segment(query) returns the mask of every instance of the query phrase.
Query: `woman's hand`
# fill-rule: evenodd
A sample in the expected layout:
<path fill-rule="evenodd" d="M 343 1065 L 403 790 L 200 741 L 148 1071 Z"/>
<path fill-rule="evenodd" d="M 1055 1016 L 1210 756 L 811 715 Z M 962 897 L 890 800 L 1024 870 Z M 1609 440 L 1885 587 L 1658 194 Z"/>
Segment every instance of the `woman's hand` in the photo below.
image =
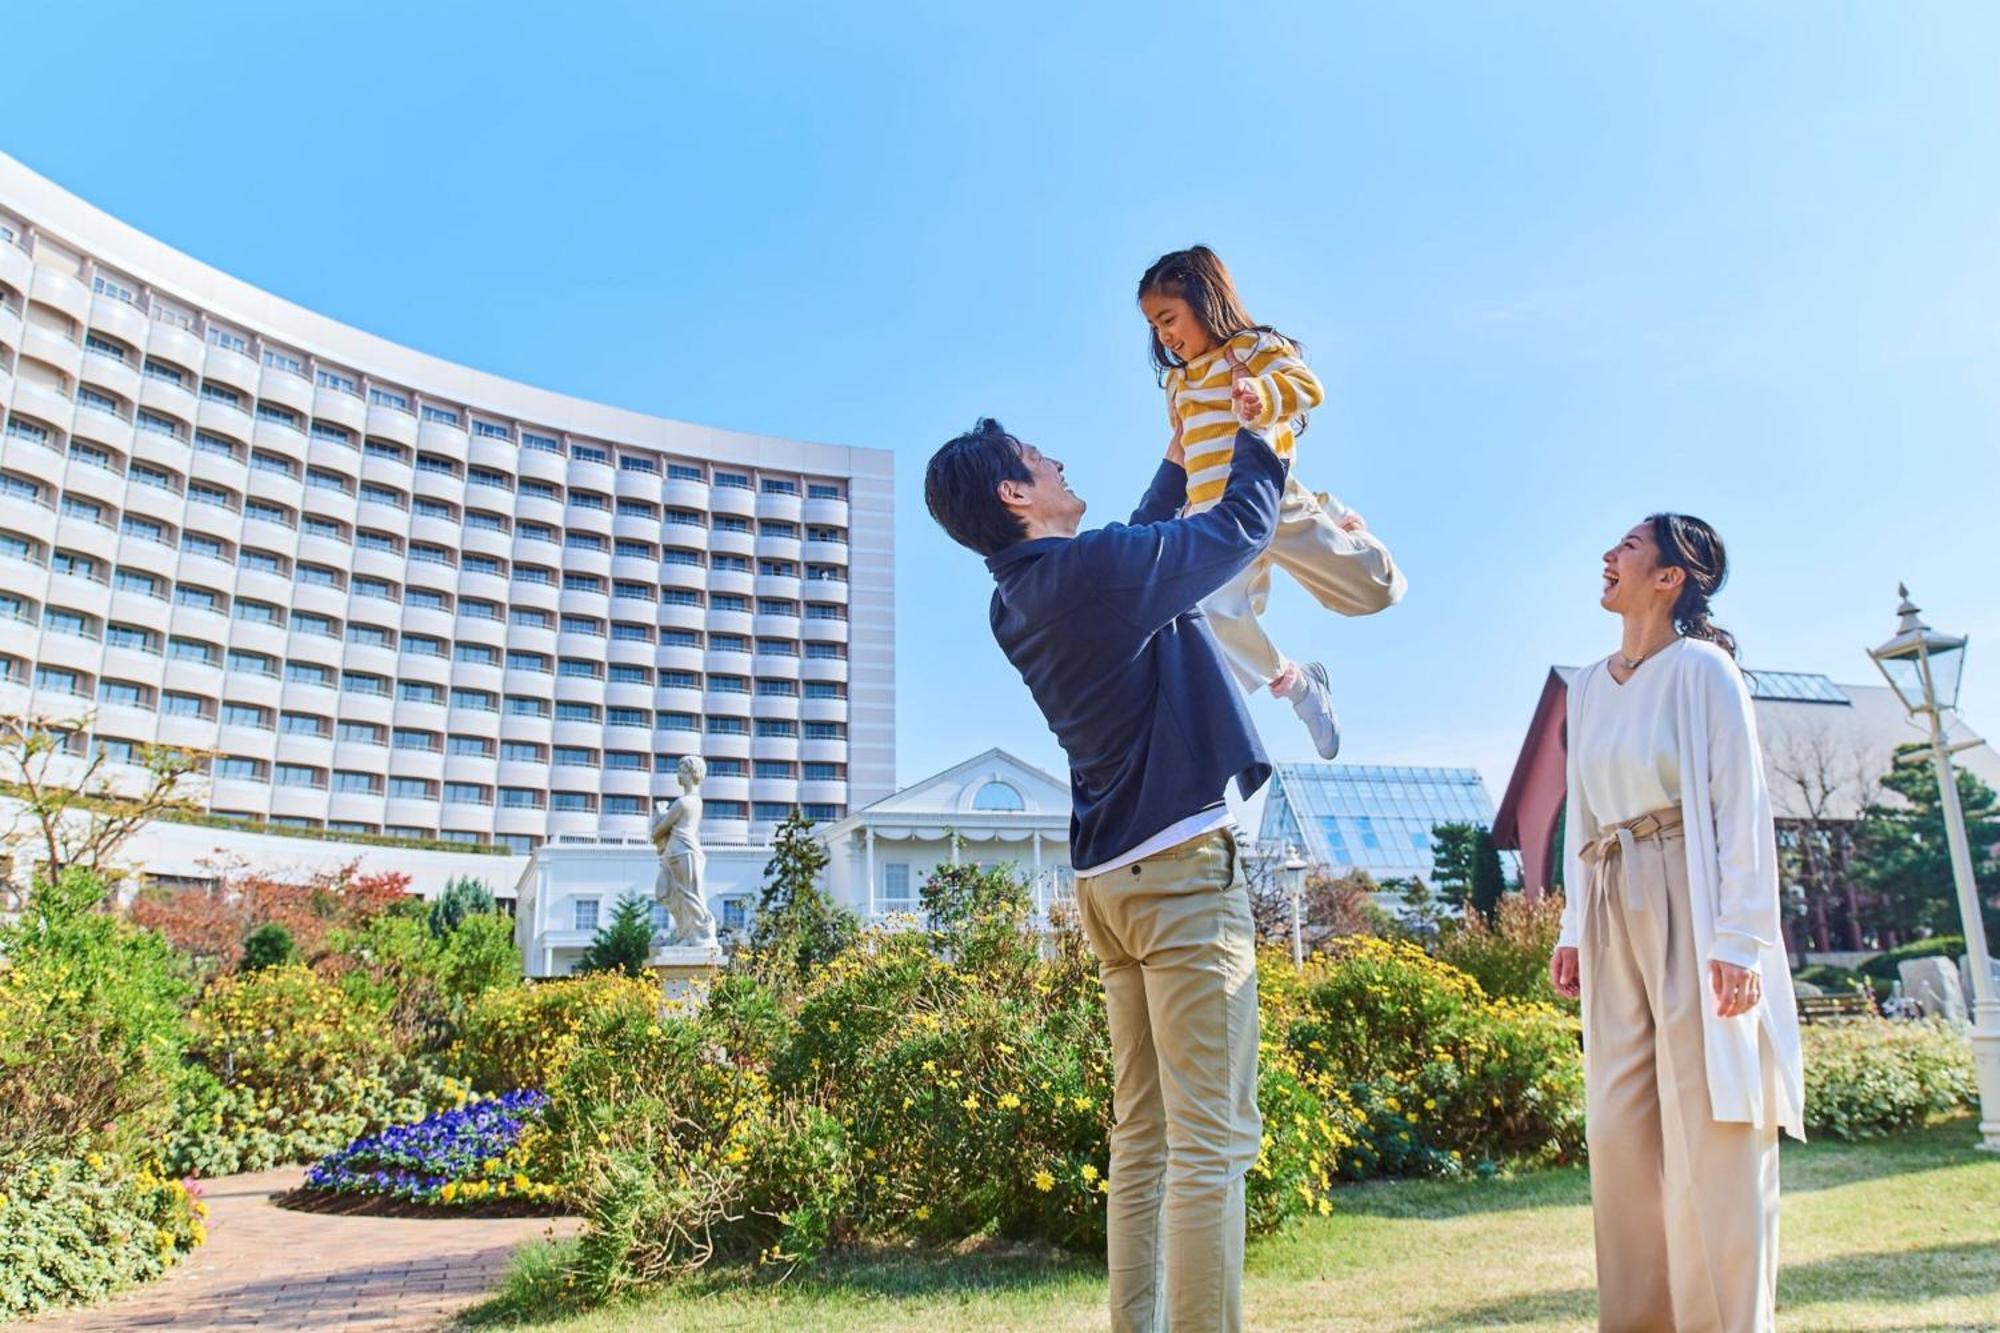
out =
<path fill-rule="evenodd" d="M 1724 962 L 1711 960 L 1709 964 L 1709 977 L 1718 1015 L 1726 1019 L 1750 1012 L 1762 999 L 1761 976 L 1755 971 Z"/>
<path fill-rule="evenodd" d="M 1561 996 L 1572 999 L 1578 998 L 1580 994 L 1579 950 L 1571 945 L 1555 948 L 1551 958 L 1549 975 L 1552 988 Z"/>

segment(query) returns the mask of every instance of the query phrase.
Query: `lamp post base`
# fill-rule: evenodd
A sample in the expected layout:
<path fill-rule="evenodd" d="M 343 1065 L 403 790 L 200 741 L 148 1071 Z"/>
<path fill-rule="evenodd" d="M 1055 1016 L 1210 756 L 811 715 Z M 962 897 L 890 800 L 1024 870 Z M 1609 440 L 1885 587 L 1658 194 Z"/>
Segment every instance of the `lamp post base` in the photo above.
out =
<path fill-rule="evenodd" d="M 2000 1154 L 2000 999 L 1985 999 L 1974 1005 L 1974 1022 L 1970 1037 L 1981 1101 L 1980 1148 Z"/>

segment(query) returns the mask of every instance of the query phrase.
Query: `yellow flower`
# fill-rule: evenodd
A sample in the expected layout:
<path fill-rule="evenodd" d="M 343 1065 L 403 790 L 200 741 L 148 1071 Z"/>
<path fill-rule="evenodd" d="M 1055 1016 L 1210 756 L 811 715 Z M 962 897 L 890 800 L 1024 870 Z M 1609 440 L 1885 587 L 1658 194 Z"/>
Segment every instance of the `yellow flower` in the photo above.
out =
<path fill-rule="evenodd" d="M 915 1210 L 914 1217 L 920 1222 L 928 1220 L 931 1215 L 931 1211 L 927 1205 L 921 1205 Z"/>
<path fill-rule="evenodd" d="M 1087 1183 L 1095 1182 L 1099 1176 L 1098 1169 L 1092 1164 L 1085 1164 L 1081 1169 L 1081 1177 Z"/>
<path fill-rule="evenodd" d="M 968 1093 L 961 1103 L 965 1110 L 969 1112 L 977 1110 L 979 1103 L 976 1094 Z"/>
<path fill-rule="evenodd" d="M 1036 1189 L 1041 1192 L 1048 1192 L 1053 1189 L 1055 1182 L 1053 1175 L 1046 1169 L 1039 1169 L 1033 1177 L 1033 1183 Z"/>
<path fill-rule="evenodd" d="M 1021 1104 L 1020 1098 L 1011 1092 L 1003 1095 L 996 1101 L 999 1108 L 1005 1110 L 1014 1110 L 1019 1108 Z"/>
<path fill-rule="evenodd" d="M 1322 1217 L 1331 1215 L 1332 1209 L 1330 1203 L 1326 1198 L 1322 1197 L 1319 1201 L 1317 1207 L 1319 1213 Z"/>
<path fill-rule="evenodd" d="M 456 1182 L 447 1182 L 440 1191 L 440 1201 L 450 1203 L 456 1198 L 458 1191 L 458 1186 Z"/>

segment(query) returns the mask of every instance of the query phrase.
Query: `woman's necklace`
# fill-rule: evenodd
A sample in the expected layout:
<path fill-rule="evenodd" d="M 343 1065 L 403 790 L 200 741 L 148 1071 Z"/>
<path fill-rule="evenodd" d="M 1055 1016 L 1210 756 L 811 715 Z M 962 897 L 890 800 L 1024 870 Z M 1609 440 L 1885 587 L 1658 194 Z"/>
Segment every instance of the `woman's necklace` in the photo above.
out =
<path fill-rule="evenodd" d="M 1666 647 L 1679 640 L 1681 636 L 1676 634 L 1665 643 L 1634 658 L 1620 651 L 1619 660 L 1628 673 L 1635 672 L 1641 665 Z"/>

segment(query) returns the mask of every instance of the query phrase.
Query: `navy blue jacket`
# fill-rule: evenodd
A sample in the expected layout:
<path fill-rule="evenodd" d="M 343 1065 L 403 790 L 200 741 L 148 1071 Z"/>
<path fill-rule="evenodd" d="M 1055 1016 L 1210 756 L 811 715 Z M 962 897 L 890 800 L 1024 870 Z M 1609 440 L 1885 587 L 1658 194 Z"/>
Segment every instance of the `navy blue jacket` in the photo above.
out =
<path fill-rule="evenodd" d="M 1198 604 L 1251 564 L 1274 533 L 1285 467 L 1263 440 L 1239 430 L 1229 481 L 1218 504 L 1198 516 L 1176 517 L 1185 502 L 1186 473 L 1164 462 L 1131 521 L 1065 537 L 1024 540 L 987 558 L 997 584 L 989 615 L 995 638 L 1024 680 L 1070 760 L 1072 789 L 1071 864 L 1084 869 L 1101 864 L 1221 800 L 1231 777 L 1246 798 L 1262 786 L 1271 771 L 1241 695 Z"/>

